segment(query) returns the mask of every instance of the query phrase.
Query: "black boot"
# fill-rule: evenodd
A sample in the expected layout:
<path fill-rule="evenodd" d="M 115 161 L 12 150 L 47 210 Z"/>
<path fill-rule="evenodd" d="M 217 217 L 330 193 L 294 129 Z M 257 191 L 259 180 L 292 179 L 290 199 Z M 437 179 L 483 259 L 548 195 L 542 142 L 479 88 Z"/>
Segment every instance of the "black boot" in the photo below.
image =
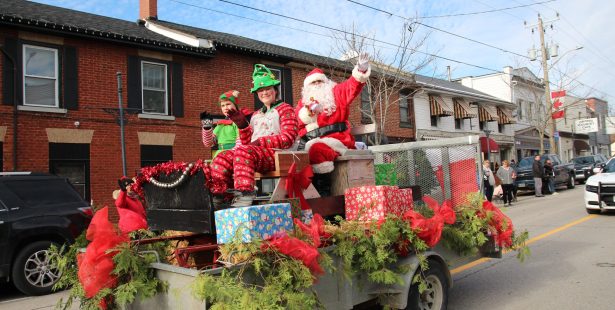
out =
<path fill-rule="evenodd" d="M 320 195 L 322 197 L 326 197 L 331 196 L 331 177 L 332 173 L 330 172 L 331 173 L 319 174 L 314 174 L 312 181 L 312 183 Z"/>

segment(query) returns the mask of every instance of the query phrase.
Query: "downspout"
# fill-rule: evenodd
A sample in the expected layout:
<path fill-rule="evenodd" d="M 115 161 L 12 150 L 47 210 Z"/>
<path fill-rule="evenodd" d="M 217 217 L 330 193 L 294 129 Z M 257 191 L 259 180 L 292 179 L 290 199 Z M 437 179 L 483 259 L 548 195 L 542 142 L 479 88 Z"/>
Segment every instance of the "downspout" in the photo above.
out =
<path fill-rule="evenodd" d="M 12 64 L 13 78 L 13 135 L 13 171 L 18 171 L 17 166 L 18 162 L 17 151 L 18 135 L 17 131 L 18 125 L 17 118 L 18 118 L 17 81 L 17 76 L 16 63 L 14 58 L 10 54 L 6 52 L 4 46 L 0 45 L 0 49 L 5 56 L 10 60 Z"/>

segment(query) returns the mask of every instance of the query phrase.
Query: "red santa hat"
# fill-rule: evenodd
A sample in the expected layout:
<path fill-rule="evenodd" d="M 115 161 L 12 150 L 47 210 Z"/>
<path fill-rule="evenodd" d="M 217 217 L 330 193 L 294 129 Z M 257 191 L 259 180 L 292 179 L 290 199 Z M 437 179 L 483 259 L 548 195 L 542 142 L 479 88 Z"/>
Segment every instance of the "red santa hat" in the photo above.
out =
<path fill-rule="evenodd" d="M 305 87 L 311 83 L 318 80 L 323 81 L 323 82 L 327 80 L 327 78 L 322 70 L 318 68 L 316 68 L 309 72 L 304 81 L 304 87 Z"/>

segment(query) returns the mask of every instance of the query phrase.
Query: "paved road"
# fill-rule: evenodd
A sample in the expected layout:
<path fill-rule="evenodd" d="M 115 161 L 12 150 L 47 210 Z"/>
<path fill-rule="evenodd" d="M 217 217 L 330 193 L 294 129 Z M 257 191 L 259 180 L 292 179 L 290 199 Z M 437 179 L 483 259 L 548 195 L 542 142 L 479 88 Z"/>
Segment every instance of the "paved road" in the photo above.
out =
<path fill-rule="evenodd" d="M 532 195 L 520 196 L 514 207 L 504 209 L 519 230 L 527 229 L 530 233 L 532 254 L 526 262 L 521 263 L 514 257 L 514 253 L 508 253 L 501 259 L 493 259 L 469 269 L 453 274 L 455 283 L 450 295 L 449 310 L 476 309 L 614 309 L 615 295 L 611 292 L 615 277 L 615 214 L 605 214 L 598 216 L 588 216 L 583 207 L 583 185 L 573 190 L 561 190 L 559 194 L 538 199 Z M 25 297 L 10 286 L 4 284 L 0 286 L 0 310 L 52 309 L 59 299 L 66 296 L 66 292 L 40 297 Z"/>
<path fill-rule="evenodd" d="M 448 309 L 614 309 L 615 299 L 612 289 L 615 280 L 615 214 L 588 215 L 583 206 L 583 186 L 578 186 L 572 190 L 561 190 L 558 195 L 539 198 L 532 196 L 522 196 L 518 205 L 504 210 L 511 217 L 517 229 L 528 229 L 531 241 L 530 247 L 532 254 L 526 262 L 521 263 L 514 257 L 514 253 L 507 254 L 501 259 L 494 259 L 454 275 L 454 287 L 451 292 Z"/>

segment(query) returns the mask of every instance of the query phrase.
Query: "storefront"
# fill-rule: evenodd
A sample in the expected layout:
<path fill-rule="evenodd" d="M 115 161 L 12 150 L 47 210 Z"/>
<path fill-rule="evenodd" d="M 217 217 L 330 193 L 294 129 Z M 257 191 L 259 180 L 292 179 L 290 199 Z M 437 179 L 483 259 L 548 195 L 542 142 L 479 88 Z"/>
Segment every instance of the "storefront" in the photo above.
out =
<path fill-rule="evenodd" d="M 516 155 L 518 161 L 522 158 L 536 155 L 540 153 L 540 137 L 538 131 L 533 127 L 521 130 L 520 130 L 515 133 L 515 138 L 514 145 L 515 143 Z M 550 153 L 549 136 L 545 133 L 543 137 L 543 153 Z"/>

